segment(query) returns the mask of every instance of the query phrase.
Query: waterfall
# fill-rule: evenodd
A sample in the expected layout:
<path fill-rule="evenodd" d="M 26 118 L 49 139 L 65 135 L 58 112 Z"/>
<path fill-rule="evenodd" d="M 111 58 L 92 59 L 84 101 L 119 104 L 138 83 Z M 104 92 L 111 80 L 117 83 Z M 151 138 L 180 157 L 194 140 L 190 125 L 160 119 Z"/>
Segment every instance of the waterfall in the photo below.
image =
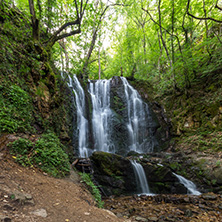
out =
<path fill-rule="evenodd" d="M 89 149 L 87 148 L 88 144 L 88 121 L 86 117 L 85 116 L 85 94 L 83 89 L 80 83 L 75 75 L 74 75 L 72 80 L 70 76 L 69 77 L 69 82 L 68 84 L 73 91 L 75 96 L 75 100 L 77 113 L 77 126 L 78 138 L 78 142 L 79 156 L 82 157 L 88 157 L 89 155 Z"/>
<path fill-rule="evenodd" d="M 121 94 L 116 95 L 125 106 L 124 112 L 120 120 L 117 112 L 110 107 L 115 97 L 110 96 L 111 87 L 115 87 L 111 84 L 111 80 L 89 80 L 88 88 L 88 92 L 91 98 L 92 110 L 88 110 L 91 114 L 91 119 L 86 119 L 85 93 L 80 83 L 75 75 L 71 78 L 68 74 L 67 79 L 67 85 L 72 89 L 75 96 L 77 123 L 77 128 L 75 133 L 75 137 L 78 136 L 78 148 L 80 157 L 88 157 L 92 151 L 101 151 L 113 153 L 123 153 L 123 155 L 130 151 L 135 151 L 141 153 L 152 152 L 154 145 L 158 144 L 154 136 L 155 128 L 157 127 L 155 122 L 153 121 L 147 104 L 143 102 L 137 91 L 130 85 L 124 77 L 119 78 L 120 82 L 120 90 Z M 122 128 L 119 132 L 116 130 L 115 126 Z M 92 142 L 92 146 L 89 150 L 89 142 Z M 115 136 L 116 132 L 120 134 L 116 138 Z M 62 72 L 61 74 L 64 79 L 64 75 Z"/>
<path fill-rule="evenodd" d="M 111 128 L 110 124 L 112 112 L 110 108 L 110 80 L 98 80 L 96 81 L 90 81 L 89 84 L 89 92 L 91 96 L 92 104 L 93 108 L 92 113 L 92 126 L 93 130 L 94 148 L 95 150 L 107 152 L 115 152 L 112 150 L 111 133 Z"/>
<path fill-rule="evenodd" d="M 153 137 L 152 127 L 148 127 L 147 125 L 143 125 L 148 121 L 146 121 L 147 117 L 150 122 L 150 126 L 152 124 L 152 120 L 151 116 L 149 112 L 148 105 L 143 102 L 140 96 L 136 90 L 132 87 L 124 77 L 121 77 L 124 87 L 127 105 L 128 117 L 127 127 L 129 136 L 129 146 L 130 150 L 135 151 L 140 153 L 147 152 L 153 152 L 154 144 L 156 143 L 155 138 L 151 138 Z"/>
<path fill-rule="evenodd" d="M 139 188 L 139 193 L 146 194 L 151 194 L 149 188 L 145 173 L 143 168 L 141 164 L 138 163 L 134 160 L 130 160 L 131 164 L 132 164 L 133 168 L 136 178 L 137 183 Z"/>
<path fill-rule="evenodd" d="M 182 176 L 180 175 L 176 175 L 178 174 L 173 173 L 179 180 L 181 184 L 182 184 L 186 187 L 190 194 L 195 195 L 200 195 L 201 193 L 197 190 L 196 186 L 192 181 L 188 180 Z"/>

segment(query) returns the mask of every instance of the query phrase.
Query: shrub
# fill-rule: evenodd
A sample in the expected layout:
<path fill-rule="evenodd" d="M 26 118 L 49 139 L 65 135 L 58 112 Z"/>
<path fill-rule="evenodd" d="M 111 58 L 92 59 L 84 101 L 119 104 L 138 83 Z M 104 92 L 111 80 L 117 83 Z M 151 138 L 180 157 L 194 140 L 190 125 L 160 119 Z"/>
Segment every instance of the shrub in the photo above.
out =
<path fill-rule="evenodd" d="M 86 184 L 89 188 L 90 191 L 95 199 L 96 203 L 97 201 L 97 205 L 99 208 L 103 208 L 104 204 L 104 203 L 101 199 L 101 195 L 99 189 L 98 190 L 98 186 L 95 185 L 92 181 L 90 174 L 84 173 L 80 173 L 82 179 Z"/>
<path fill-rule="evenodd" d="M 55 177 L 59 177 L 67 175 L 69 173 L 70 167 L 68 156 L 63 149 L 64 147 L 54 133 L 48 133 L 42 135 L 35 144 L 30 141 L 26 139 L 21 138 L 17 140 L 10 144 L 11 152 L 15 157 L 16 161 L 23 165 L 23 166 L 34 165 L 40 168 L 45 172 Z"/>

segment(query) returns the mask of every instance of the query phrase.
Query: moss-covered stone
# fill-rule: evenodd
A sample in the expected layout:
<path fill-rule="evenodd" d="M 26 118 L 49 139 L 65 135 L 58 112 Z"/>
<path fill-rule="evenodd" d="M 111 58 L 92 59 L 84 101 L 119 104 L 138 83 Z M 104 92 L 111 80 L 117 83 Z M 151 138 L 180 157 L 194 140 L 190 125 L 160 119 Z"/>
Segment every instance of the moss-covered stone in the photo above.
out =
<path fill-rule="evenodd" d="M 90 158 L 92 162 L 94 174 L 93 174 L 96 180 L 102 187 L 106 193 L 107 195 L 111 195 L 115 194 L 116 195 L 133 193 L 136 189 L 136 182 L 135 177 L 132 166 L 129 160 L 126 159 L 118 155 L 102 152 L 94 152 Z"/>

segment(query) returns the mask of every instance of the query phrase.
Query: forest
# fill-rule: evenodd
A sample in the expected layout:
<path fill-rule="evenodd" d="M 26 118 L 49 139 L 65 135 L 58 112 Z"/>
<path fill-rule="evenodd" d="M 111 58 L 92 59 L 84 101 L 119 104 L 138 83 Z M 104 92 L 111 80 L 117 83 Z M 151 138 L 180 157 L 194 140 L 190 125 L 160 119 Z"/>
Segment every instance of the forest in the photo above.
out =
<path fill-rule="evenodd" d="M 0 184 L 0 208 L 3 212 L 0 216 L 0 220 L 31 221 L 84 221 L 97 222 L 104 221 L 103 214 L 108 221 L 222 221 L 222 215 L 222 88 L 222 1 L 218 0 L 21 0 L 0 0 L 0 168 L 2 172 Z M 143 170 L 147 184 L 144 192 L 142 183 L 138 185 L 139 178 L 134 171 L 139 168 Z M 36 206 L 46 209 L 46 218 L 33 213 Z M 111 215 L 94 207 L 111 210 Z M 93 197 L 89 197 L 86 188 L 90 191 Z M 80 208 L 74 210 L 80 200 Z M 65 213 L 63 205 L 68 209 Z"/>
<path fill-rule="evenodd" d="M 115 75 L 120 75 L 132 78 L 147 80 L 151 81 L 153 86 L 162 91 L 172 88 L 176 91 L 183 91 L 191 87 L 192 83 L 211 74 L 211 78 L 216 78 L 220 69 L 221 59 L 221 2 L 214 0 L 204 0 L 192 1 L 178 0 L 166 1 L 162 0 L 156 1 L 98 1 L 42 1 L 26 1 L 19 0 L 14 2 L 9 1 L 25 14 L 27 19 L 32 20 L 32 35 L 33 39 L 39 41 L 46 49 L 50 51 L 53 60 L 57 62 L 61 71 L 74 73 L 88 79 L 108 78 Z"/>

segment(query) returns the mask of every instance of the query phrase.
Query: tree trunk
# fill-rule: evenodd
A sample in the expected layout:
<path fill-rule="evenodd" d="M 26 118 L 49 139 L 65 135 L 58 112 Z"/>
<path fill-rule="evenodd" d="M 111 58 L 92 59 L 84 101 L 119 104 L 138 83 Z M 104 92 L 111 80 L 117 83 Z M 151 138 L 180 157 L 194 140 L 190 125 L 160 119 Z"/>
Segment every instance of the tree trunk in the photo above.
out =
<path fill-rule="evenodd" d="M 34 4 L 33 0 L 29 0 L 29 7 L 31 16 L 32 24 L 32 32 L 33 38 L 34 40 L 38 40 L 39 42 L 39 21 L 36 17 L 35 11 Z"/>
<path fill-rule="evenodd" d="M 172 30 L 171 43 L 172 59 L 172 68 L 171 66 L 172 72 L 174 87 L 175 90 L 177 87 L 175 76 L 175 68 L 174 70 L 175 59 L 174 44 L 174 36 L 173 38 L 174 32 L 174 13 L 175 15 L 174 8 L 174 0 L 172 0 L 172 15 L 171 19 L 172 25 Z"/>
<path fill-rule="evenodd" d="M 172 67 L 172 63 L 170 57 L 166 44 L 163 38 L 163 35 L 161 21 L 161 11 L 160 10 L 161 0 L 159 0 L 158 8 L 159 20 L 160 35 L 160 36 L 162 43 L 167 55 L 167 57 L 170 63 L 171 68 Z"/>

